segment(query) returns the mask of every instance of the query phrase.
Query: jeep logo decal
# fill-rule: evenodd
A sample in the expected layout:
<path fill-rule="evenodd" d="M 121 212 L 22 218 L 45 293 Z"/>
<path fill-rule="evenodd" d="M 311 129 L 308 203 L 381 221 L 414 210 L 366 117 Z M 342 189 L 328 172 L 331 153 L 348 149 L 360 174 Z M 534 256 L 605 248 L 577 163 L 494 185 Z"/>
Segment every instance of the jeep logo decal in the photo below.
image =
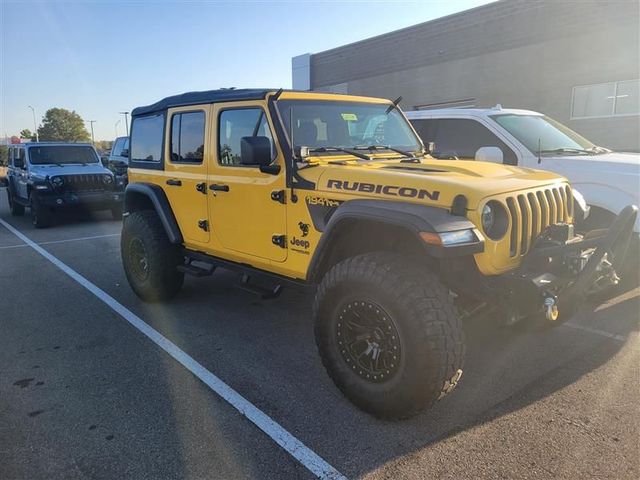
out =
<path fill-rule="evenodd" d="M 310 242 L 306 240 L 302 240 L 297 238 L 295 236 L 290 240 L 291 245 L 304 248 L 304 249 L 308 249 L 310 246 Z"/>
<path fill-rule="evenodd" d="M 409 198 L 415 198 L 422 199 L 427 198 L 434 201 L 438 200 L 440 192 L 436 191 L 431 192 L 424 189 L 418 189 L 411 187 L 404 187 L 389 185 L 383 185 L 359 182 L 354 182 L 329 179 L 326 187 L 340 190 L 355 191 L 366 193 L 372 193 Z"/>

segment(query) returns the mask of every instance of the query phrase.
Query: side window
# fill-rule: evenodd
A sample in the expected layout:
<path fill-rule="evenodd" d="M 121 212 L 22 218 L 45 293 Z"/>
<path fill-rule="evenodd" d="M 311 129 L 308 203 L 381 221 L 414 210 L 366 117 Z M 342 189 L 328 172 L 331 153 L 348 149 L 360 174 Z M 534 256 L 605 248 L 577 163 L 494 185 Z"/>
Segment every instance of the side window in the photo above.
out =
<path fill-rule="evenodd" d="M 483 147 L 496 147 L 502 150 L 504 164 L 517 165 L 517 158 L 513 150 L 482 124 L 474 120 L 466 119 L 437 119 L 430 121 L 434 122 L 427 129 L 428 138 L 423 138 L 424 143 L 434 142 L 434 156 L 441 158 L 457 157 L 463 159 L 474 159 L 477 150 Z"/>
<path fill-rule="evenodd" d="M 218 129 L 218 160 L 221 165 L 228 166 L 241 166 L 241 155 L 240 146 L 242 137 L 248 137 L 263 136 L 268 138 L 271 144 L 272 160 L 275 159 L 275 147 L 269 125 L 263 109 L 259 108 L 242 108 L 236 109 L 225 110 L 220 113 Z"/>
<path fill-rule="evenodd" d="M 27 166 L 25 160 L 25 149 L 23 148 L 14 148 L 14 159 L 18 159 L 22 160 L 24 166 L 22 167 L 26 169 Z"/>
<path fill-rule="evenodd" d="M 131 129 L 131 148 L 130 157 L 132 161 L 147 162 L 160 162 L 162 159 L 162 153 L 164 122 L 164 115 L 151 115 L 153 116 L 138 117 L 133 119 Z"/>
<path fill-rule="evenodd" d="M 205 113 L 201 111 L 197 112 L 180 113 L 172 115 L 171 134 L 171 162 L 201 163 L 203 159 L 204 155 L 205 119 Z"/>
<path fill-rule="evenodd" d="M 115 156 L 121 156 L 122 152 L 126 147 L 125 146 L 125 142 L 126 138 L 118 138 L 114 145 L 113 152 L 114 157 Z"/>
<path fill-rule="evenodd" d="M 432 119 L 415 119 L 410 121 L 414 128 L 423 141 L 426 146 L 430 142 L 434 142 L 434 127 L 437 121 Z"/>

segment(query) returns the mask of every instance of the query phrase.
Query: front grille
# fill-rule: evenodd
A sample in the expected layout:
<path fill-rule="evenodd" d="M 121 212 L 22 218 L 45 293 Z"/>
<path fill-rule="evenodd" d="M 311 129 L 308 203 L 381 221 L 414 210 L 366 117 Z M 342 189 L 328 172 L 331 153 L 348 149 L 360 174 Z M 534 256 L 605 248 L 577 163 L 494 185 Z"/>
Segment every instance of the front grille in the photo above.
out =
<path fill-rule="evenodd" d="M 67 192 L 99 192 L 105 190 L 105 185 L 103 181 L 103 175 L 99 174 L 81 174 L 77 175 L 69 175 L 64 177 L 64 184 L 63 189 Z"/>
<path fill-rule="evenodd" d="M 509 234 L 510 242 L 510 257 L 526 255 L 534 241 L 546 227 L 553 224 L 567 222 L 573 215 L 573 205 L 571 188 L 567 186 L 554 187 L 508 197 L 506 203 L 511 221 L 511 226 Z"/>

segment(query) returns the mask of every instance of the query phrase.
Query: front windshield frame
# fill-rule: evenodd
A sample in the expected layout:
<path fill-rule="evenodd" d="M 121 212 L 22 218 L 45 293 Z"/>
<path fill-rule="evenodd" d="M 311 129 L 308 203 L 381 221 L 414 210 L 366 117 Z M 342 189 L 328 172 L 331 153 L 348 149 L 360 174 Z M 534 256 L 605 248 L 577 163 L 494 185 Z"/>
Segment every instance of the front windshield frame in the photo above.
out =
<path fill-rule="evenodd" d="M 100 163 L 100 159 L 92 146 L 88 145 L 36 145 L 28 147 L 28 160 L 31 165 L 62 165 L 85 164 L 87 165 Z M 83 149 L 89 153 L 91 160 L 83 161 L 79 161 L 79 157 L 74 158 L 72 161 L 67 161 L 63 158 L 58 158 L 53 161 L 53 159 L 49 158 L 50 161 L 42 161 L 38 157 L 41 153 L 34 154 L 39 149 Z"/>
<path fill-rule="evenodd" d="M 564 154 L 559 151 L 551 153 L 553 151 L 567 149 L 566 154 L 575 155 L 577 150 L 586 150 L 591 151 L 585 153 L 595 154 L 599 153 L 595 144 L 563 124 L 545 115 L 506 113 L 490 115 L 488 117 L 511 135 L 534 155 L 543 155 Z M 545 145 L 544 139 L 539 135 L 535 135 L 529 139 L 524 138 L 518 130 L 510 128 L 499 120 L 507 118 L 539 119 L 546 122 L 547 126 L 553 127 L 556 131 L 568 138 L 573 144 L 568 143 L 565 145 Z M 537 143 L 540 138 L 540 144 Z"/>
<path fill-rule="evenodd" d="M 379 153 L 385 151 L 384 147 L 390 147 L 420 155 L 424 150 L 424 146 L 421 140 L 402 111 L 392 104 L 371 102 L 336 100 L 298 99 L 279 99 L 275 104 L 289 145 L 291 145 L 291 136 L 290 109 L 296 105 L 319 106 L 343 106 L 347 109 L 366 107 L 378 107 L 381 115 L 392 116 L 398 120 L 406 132 L 407 143 L 401 145 L 396 143 L 390 144 L 383 141 L 375 144 Z M 373 144 L 364 142 L 332 144 L 327 137 L 327 144 L 311 145 L 298 143 L 294 130 L 294 147 L 296 151 L 300 146 L 309 147 L 310 153 L 314 156 L 341 155 L 350 155 L 344 151 L 334 150 L 330 147 L 339 149 L 343 148 L 352 150 L 361 148 L 365 150 Z M 388 149 L 388 154 L 399 155 L 398 153 Z"/>

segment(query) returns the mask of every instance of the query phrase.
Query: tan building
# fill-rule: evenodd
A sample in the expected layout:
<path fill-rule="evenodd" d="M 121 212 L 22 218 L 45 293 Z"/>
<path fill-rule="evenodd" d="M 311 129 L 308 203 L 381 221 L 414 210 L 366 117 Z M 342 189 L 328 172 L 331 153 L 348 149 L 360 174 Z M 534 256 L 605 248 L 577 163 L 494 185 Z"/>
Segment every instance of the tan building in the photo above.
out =
<path fill-rule="evenodd" d="M 540 111 L 560 121 L 600 145 L 618 150 L 640 151 L 640 2 L 633 0 L 606 1 L 588 0 L 577 1 L 504 0 L 323 52 L 298 56 L 292 60 L 294 88 L 307 89 L 396 98 L 403 96 L 401 106 L 406 110 L 460 106 L 488 107 L 499 103 L 504 107 L 519 108 Z"/>

